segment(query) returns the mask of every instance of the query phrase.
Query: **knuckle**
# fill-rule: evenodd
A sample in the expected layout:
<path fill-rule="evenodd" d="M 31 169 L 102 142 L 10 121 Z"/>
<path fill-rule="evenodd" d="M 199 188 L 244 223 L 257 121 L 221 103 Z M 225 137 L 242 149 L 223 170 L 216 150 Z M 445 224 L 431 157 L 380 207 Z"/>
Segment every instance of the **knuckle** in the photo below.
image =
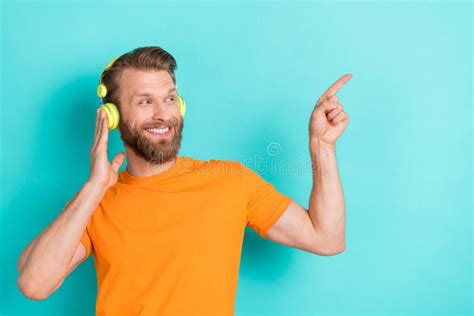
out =
<path fill-rule="evenodd" d="M 317 102 L 318 105 L 323 104 L 326 100 L 327 102 L 327 99 L 323 97 L 320 97 Z"/>
<path fill-rule="evenodd" d="M 323 103 L 322 101 L 318 107 L 319 109 L 323 108 L 327 108 L 329 104 L 329 102 L 327 101 L 323 101 Z"/>

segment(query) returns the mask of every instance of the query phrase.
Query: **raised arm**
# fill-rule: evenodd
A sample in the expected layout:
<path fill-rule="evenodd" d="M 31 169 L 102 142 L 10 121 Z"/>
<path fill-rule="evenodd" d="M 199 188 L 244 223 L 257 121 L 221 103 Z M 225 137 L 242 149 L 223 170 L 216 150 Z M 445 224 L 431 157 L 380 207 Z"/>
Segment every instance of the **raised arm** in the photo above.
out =
<path fill-rule="evenodd" d="M 117 155 L 111 165 L 107 159 L 107 145 L 108 137 L 107 120 L 103 111 L 98 111 L 93 145 L 90 152 L 91 162 L 91 171 L 89 179 L 78 193 L 56 219 L 45 228 L 26 248 L 19 257 L 17 266 L 19 275 L 17 280 L 17 284 L 22 293 L 28 298 L 38 300 L 45 299 L 58 288 L 66 277 L 85 257 L 85 251 L 80 241 L 85 231 L 88 221 L 102 199 L 108 188 L 117 182 L 119 168 L 124 160 L 125 154 L 122 152 Z"/>
<path fill-rule="evenodd" d="M 343 76 L 332 85 L 318 100 L 313 110 L 309 125 L 310 139 L 309 146 L 312 163 L 312 172 L 313 184 L 309 201 L 309 209 L 307 210 L 293 201 L 274 225 L 268 230 L 268 238 L 279 243 L 317 254 L 324 255 L 333 255 L 345 251 L 345 206 L 343 192 L 338 170 L 336 158 L 336 141 L 348 124 L 349 119 L 335 93 L 352 77 L 351 73 Z"/>

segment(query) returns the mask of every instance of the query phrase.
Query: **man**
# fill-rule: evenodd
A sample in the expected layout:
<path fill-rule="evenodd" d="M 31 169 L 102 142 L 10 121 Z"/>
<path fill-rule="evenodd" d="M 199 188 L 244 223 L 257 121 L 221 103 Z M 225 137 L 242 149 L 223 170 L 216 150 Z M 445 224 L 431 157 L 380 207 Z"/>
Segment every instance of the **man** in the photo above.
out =
<path fill-rule="evenodd" d="M 24 295 L 35 300 L 45 299 L 59 287 L 67 276 L 92 253 L 94 257 L 99 289 L 96 305 L 96 315 L 159 315 L 163 314 L 232 315 L 245 226 L 250 226 L 263 237 L 284 245 L 325 256 L 337 254 L 345 250 L 345 206 L 335 158 L 335 143 L 348 123 L 348 118 L 335 94 L 352 75 L 344 75 L 320 97 L 312 113 L 309 126 L 310 138 L 309 148 L 313 166 L 313 186 L 307 210 L 279 192 L 259 175 L 239 162 L 213 159 L 204 161 L 178 155 L 184 126 L 177 102 L 174 58 L 160 47 L 141 47 L 121 56 L 101 77 L 109 92 L 105 101 L 117 104 L 120 112 L 120 134 L 126 150 L 127 166 L 122 172 L 118 171 L 126 156 L 122 151 L 109 163 L 107 156 L 108 124 L 104 111 L 98 111 L 94 139 L 90 153 L 91 165 L 89 178 L 61 213 L 23 252 L 18 261 L 18 285 Z"/>

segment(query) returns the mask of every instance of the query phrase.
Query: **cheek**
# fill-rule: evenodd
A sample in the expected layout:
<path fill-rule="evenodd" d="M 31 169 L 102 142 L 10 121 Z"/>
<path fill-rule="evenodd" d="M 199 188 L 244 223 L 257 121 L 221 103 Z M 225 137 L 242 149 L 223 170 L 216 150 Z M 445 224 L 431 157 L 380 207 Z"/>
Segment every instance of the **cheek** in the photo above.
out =
<path fill-rule="evenodd" d="M 132 113 L 128 113 L 120 117 L 122 120 L 127 123 L 128 126 L 132 129 L 138 129 L 142 126 L 144 122 L 143 119 L 140 118 L 135 115 L 137 114 Z"/>
<path fill-rule="evenodd" d="M 165 108 L 165 109 L 170 116 L 177 116 L 175 115 L 179 114 L 179 107 L 177 102 L 175 102 L 168 104 Z"/>
<path fill-rule="evenodd" d="M 132 126 L 136 128 L 142 126 L 145 122 L 150 120 L 150 116 L 153 114 L 146 109 L 142 109 L 138 108 L 132 110 L 127 113 L 127 121 L 129 121 Z"/>

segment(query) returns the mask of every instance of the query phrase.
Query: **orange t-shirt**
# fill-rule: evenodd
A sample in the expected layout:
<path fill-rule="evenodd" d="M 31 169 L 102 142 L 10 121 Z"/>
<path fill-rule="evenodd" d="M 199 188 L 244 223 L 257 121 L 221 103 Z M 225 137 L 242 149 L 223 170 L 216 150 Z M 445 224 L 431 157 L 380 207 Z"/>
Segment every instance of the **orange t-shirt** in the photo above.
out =
<path fill-rule="evenodd" d="M 282 214 L 291 202 L 291 198 L 279 192 L 259 175 L 239 162 L 213 159 L 205 161 L 179 156 L 171 168 L 159 174 L 145 177 L 135 177 L 125 170 L 119 173 L 118 182 L 107 191 L 89 221 L 81 240 L 85 247 L 88 257 L 92 252 L 97 275 L 98 291 L 96 306 L 96 315 L 230 315 L 234 315 L 234 305 L 243 239 L 246 224 L 265 239 L 268 230 Z"/>

